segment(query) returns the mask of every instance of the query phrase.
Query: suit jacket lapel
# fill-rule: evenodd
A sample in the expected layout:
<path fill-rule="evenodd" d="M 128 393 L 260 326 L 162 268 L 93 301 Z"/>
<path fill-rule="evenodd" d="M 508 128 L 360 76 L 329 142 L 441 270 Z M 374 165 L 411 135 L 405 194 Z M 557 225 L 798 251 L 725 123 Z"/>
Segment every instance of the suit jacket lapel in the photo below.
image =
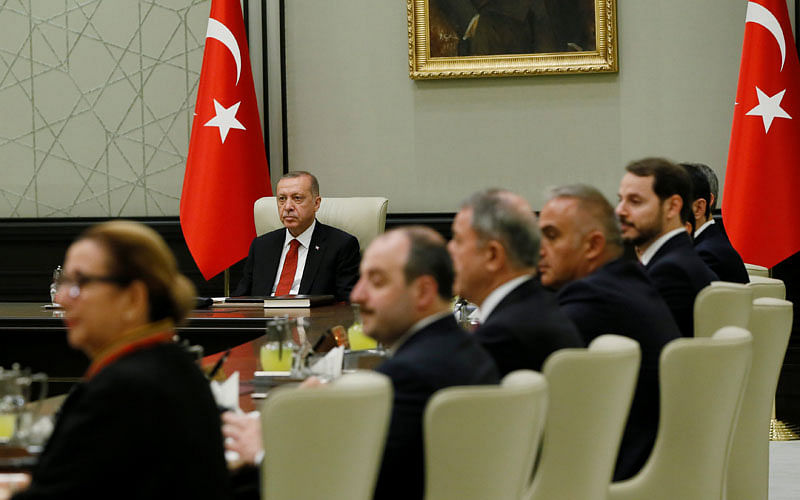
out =
<path fill-rule="evenodd" d="M 265 241 L 263 262 L 267 262 L 274 263 L 274 265 L 264 267 L 265 272 L 263 278 L 266 284 L 266 290 L 264 295 L 270 295 L 276 278 L 285 239 L 286 229 L 276 232 L 275 237 L 266 242 Z"/>
<path fill-rule="evenodd" d="M 326 226 L 317 221 L 317 224 L 314 230 L 308 251 L 298 294 L 309 294 L 310 289 L 319 267 L 323 256 L 326 249 L 324 244 L 327 235 Z"/>

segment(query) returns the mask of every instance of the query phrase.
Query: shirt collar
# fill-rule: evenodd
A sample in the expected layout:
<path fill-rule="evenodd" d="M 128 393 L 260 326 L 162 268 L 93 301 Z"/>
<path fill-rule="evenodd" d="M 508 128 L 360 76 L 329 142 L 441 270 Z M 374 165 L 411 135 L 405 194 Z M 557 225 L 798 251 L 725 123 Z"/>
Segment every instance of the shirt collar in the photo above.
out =
<path fill-rule="evenodd" d="M 669 240 L 676 235 L 686 231 L 684 227 L 679 227 L 664 234 L 660 237 L 641 255 L 640 260 L 641 264 L 646 266 L 661 247 Z"/>
<path fill-rule="evenodd" d="M 435 313 L 418 321 L 409 328 L 392 346 L 387 349 L 390 357 L 395 355 L 399 348 L 418 332 L 429 325 L 452 314 L 451 310 L 445 310 L 438 313 Z"/>
<path fill-rule="evenodd" d="M 701 226 L 695 231 L 694 236 L 696 238 L 706 229 L 711 225 L 716 223 L 715 222 L 713 218 L 711 218 Z"/>
<path fill-rule="evenodd" d="M 310 226 L 302 233 L 296 237 L 292 236 L 288 229 L 286 229 L 285 234 L 285 238 L 284 247 L 290 244 L 290 240 L 297 239 L 302 246 L 307 249 L 310 247 L 312 237 L 316 224 L 316 220 L 314 220 Z"/>
<path fill-rule="evenodd" d="M 493 290 L 486 298 L 480 306 L 478 316 L 480 323 L 485 323 L 490 315 L 499 303 L 512 291 L 524 282 L 532 278 L 533 274 L 527 274 L 512 279 L 502 284 Z"/>

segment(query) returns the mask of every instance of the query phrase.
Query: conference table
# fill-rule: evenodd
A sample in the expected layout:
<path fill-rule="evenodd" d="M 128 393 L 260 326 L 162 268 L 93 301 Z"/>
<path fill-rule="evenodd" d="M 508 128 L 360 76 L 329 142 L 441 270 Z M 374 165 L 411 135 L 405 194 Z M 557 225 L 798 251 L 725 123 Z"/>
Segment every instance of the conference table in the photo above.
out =
<path fill-rule="evenodd" d="M 241 380 L 249 380 L 257 367 L 260 344 L 264 344 L 267 324 L 277 317 L 307 318 L 310 323 L 307 333 L 309 341 L 313 343 L 328 329 L 336 325 L 349 326 L 354 318 L 352 307 L 344 302 L 332 305 L 301 309 L 267 309 L 256 307 L 216 307 L 193 310 L 185 323 L 177 328 L 178 336 L 192 345 L 202 346 L 205 357 L 204 364 L 213 363 L 226 349 L 233 348 L 230 356 L 223 366 L 224 372 L 230 373 L 237 368 L 240 372 Z M 86 356 L 68 345 L 62 310 L 45 308 L 42 303 L 0 303 L 0 366 L 10 367 L 14 362 L 33 371 L 46 373 L 51 380 L 52 394 L 64 393 L 84 374 L 89 362 Z"/>

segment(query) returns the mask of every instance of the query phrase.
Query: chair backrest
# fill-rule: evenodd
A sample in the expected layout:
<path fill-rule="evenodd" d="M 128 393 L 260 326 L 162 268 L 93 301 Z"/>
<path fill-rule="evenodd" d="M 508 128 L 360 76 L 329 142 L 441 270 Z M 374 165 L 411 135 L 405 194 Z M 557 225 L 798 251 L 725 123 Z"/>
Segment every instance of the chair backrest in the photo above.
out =
<path fill-rule="evenodd" d="M 791 331 L 793 315 L 792 302 L 771 298 L 759 298 L 754 301 L 749 328 L 753 336 L 753 353 L 752 364 L 736 429 L 727 474 L 727 500 L 766 500 L 768 495 L 769 463 L 769 433 L 772 404 Z"/>
<path fill-rule="evenodd" d="M 616 458 L 636 383 L 640 361 L 640 349 L 636 340 L 616 335 L 603 335 L 596 338 L 587 349 L 562 349 L 549 356 L 543 367 L 549 390 L 549 404 L 541 454 L 533 482 L 524 498 L 531 500 L 605 500 L 612 476 Z"/>
<path fill-rule="evenodd" d="M 709 337 L 720 328 L 727 326 L 737 326 L 743 328 L 747 328 L 752 307 L 753 293 L 752 289 L 743 284 L 720 281 L 715 281 L 701 290 L 696 297 L 694 305 L 694 337 Z"/>
<path fill-rule="evenodd" d="M 780 299 L 785 299 L 786 292 L 784 283 L 782 280 L 773 278 L 757 276 L 750 276 L 750 281 L 747 285 L 753 290 L 753 298 L 770 297 Z"/>
<path fill-rule="evenodd" d="M 754 264 L 745 263 L 744 265 L 749 276 L 754 276 L 769 277 L 769 269 L 763 266 L 758 265 Z"/>
<path fill-rule="evenodd" d="M 320 222 L 335 227 L 355 236 L 359 241 L 360 247 L 363 251 L 375 237 L 384 232 L 388 203 L 388 199 L 380 197 L 343 197 L 339 198 L 323 197 L 318 211 L 316 215 Z M 275 197 L 262 197 L 254 203 L 254 216 L 257 235 L 261 235 L 273 230 L 283 227 L 278 214 L 276 201 Z"/>
<path fill-rule="evenodd" d="M 734 427 L 741 401 L 752 352 L 752 337 L 747 330 L 736 327 L 724 327 L 709 338 L 681 338 L 668 343 L 662 352 L 660 362 L 660 392 L 661 402 L 659 428 L 653 451 L 641 471 L 631 479 L 612 484 L 609 493 L 609 500 L 629 500 L 646 498 L 650 500 L 717 500 L 721 498 L 725 469 Z"/>
<path fill-rule="evenodd" d="M 356 372 L 342 377 L 327 387 L 311 389 L 291 389 L 275 390 L 266 401 L 261 411 L 262 433 L 265 455 L 262 465 L 262 499 L 275 500 L 295 499 L 316 500 L 367 500 L 372 498 L 387 431 L 391 406 L 392 390 L 389 378 L 376 372 Z"/>
<path fill-rule="evenodd" d="M 541 374 L 525 369 L 507 374 L 500 386 L 449 387 L 436 392 L 427 405 L 424 418 L 426 479 L 425 500 L 457 499 L 462 500 L 518 500 L 532 468 L 546 413 L 547 383 Z"/>

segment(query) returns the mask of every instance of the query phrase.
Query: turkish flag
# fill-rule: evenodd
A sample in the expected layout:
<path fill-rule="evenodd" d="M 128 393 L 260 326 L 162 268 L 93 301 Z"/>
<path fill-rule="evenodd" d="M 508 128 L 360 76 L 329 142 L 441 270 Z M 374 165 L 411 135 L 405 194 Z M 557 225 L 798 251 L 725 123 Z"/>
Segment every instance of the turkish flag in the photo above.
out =
<path fill-rule="evenodd" d="M 731 242 L 745 262 L 771 267 L 800 250 L 800 209 L 796 206 L 800 189 L 800 68 L 785 0 L 748 1 L 743 48 L 726 174 L 722 207 L 725 228 Z"/>
<path fill-rule="evenodd" d="M 181 226 L 189 249 L 204 277 L 208 280 L 246 256 L 251 242 L 255 236 L 253 205 L 258 198 L 271 195 L 270 180 L 253 81 L 240 0 L 213 0 L 206 36 L 206 41 L 180 205 Z"/>

